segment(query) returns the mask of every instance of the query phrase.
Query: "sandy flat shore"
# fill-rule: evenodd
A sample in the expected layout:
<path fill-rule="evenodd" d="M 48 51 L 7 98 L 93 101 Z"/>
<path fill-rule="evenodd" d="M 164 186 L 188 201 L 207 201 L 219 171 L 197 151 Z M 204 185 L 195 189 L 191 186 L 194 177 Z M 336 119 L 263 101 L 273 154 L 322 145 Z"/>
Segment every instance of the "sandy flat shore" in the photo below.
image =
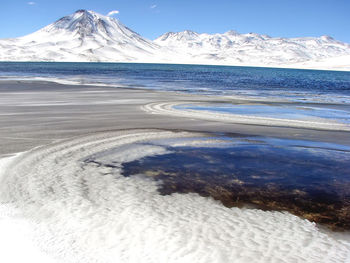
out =
<path fill-rule="evenodd" d="M 225 132 L 252 135 L 271 136 L 283 138 L 302 139 L 336 143 L 350 145 L 350 133 L 345 131 L 333 131 L 310 129 L 278 127 L 271 126 L 228 123 L 213 120 L 195 119 L 146 113 L 142 108 L 145 104 L 178 101 L 198 102 L 203 101 L 228 102 L 233 103 L 240 102 L 250 103 L 249 99 L 206 96 L 136 89 L 131 89 L 112 87 L 65 85 L 42 81 L 0 81 L 0 156 L 5 156 L 13 153 L 25 151 L 38 146 L 47 144 L 54 141 L 90 133 L 101 131 L 140 128 L 154 128 L 187 130 L 192 131 Z"/>

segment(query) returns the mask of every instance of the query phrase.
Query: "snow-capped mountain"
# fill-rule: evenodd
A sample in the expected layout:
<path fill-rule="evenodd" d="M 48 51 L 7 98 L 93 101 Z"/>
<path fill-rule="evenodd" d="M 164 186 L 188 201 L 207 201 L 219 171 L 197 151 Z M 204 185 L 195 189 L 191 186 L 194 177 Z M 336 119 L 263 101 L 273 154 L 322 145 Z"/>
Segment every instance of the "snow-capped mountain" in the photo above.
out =
<path fill-rule="evenodd" d="M 82 10 L 78 10 L 72 15 L 66 16 L 34 33 L 23 37 L 5 40 L 0 41 L 1 52 L 0 53 L 0 60 L 31 61 L 134 61 L 151 59 L 159 49 L 158 45 L 142 37 L 125 26 L 116 19 L 98 14 L 92 11 Z"/>
<path fill-rule="evenodd" d="M 127 27 L 116 19 L 86 10 L 79 10 L 74 13 L 59 20 L 27 36 L 11 39 L 0 39 L 0 61 L 95 61 L 118 62 L 148 62 L 206 64 L 286 67 L 315 68 L 327 69 L 328 68 L 350 70 L 350 45 L 336 40 L 327 36 L 316 38 L 312 37 L 296 38 L 276 38 L 265 35 L 260 35 L 255 33 L 241 34 L 235 31 L 229 31 L 223 34 L 201 34 L 188 30 L 181 32 L 169 32 L 152 41 L 144 38 Z"/>
<path fill-rule="evenodd" d="M 228 64 L 265 65 L 286 65 L 308 61 L 317 61 L 333 57 L 337 57 L 345 55 L 350 55 L 350 45 L 345 43 L 340 42 L 328 36 L 323 36 L 319 38 L 308 37 L 300 38 L 273 38 L 267 35 L 261 35 L 253 33 L 245 34 L 240 34 L 235 31 L 229 31 L 223 34 L 199 34 L 189 30 L 175 33 L 169 32 L 159 37 L 154 42 L 162 46 L 167 47 L 192 59 L 199 60 L 210 60 L 217 62 Z"/>

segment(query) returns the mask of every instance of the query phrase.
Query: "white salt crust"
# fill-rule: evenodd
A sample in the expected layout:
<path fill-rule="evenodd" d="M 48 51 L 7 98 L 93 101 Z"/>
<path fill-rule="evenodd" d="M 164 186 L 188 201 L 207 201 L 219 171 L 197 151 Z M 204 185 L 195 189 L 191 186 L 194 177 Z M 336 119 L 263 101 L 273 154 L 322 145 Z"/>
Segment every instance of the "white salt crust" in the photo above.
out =
<path fill-rule="evenodd" d="M 160 146 L 142 148 L 142 142 L 153 139 L 199 136 L 198 134 L 182 133 L 154 130 L 134 130 L 96 134 L 69 140 L 42 147 L 20 155 L 1 167 L 0 198 L 2 211 L 8 207 L 16 210 L 16 217 L 19 225 L 29 224 L 31 228 L 31 239 L 46 253 L 40 258 L 39 252 L 27 257 L 27 262 L 51 262 L 44 257 L 55 258 L 59 262 L 229 262 L 350 262 L 350 243 L 344 239 L 340 239 L 319 230 L 315 224 L 285 212 L 264 211 L 256 209 L 227 208 L 210 198 L 201 197 L 196 194 L 175 194 L 164 196 L 158 195 L 156 182 L 142 175 L 127 177 L 121 175 L 121 162 L 134 160 L 146 155 L 162 154 L 167 151 Z M 85 161 L 108 158 L 110 150 L 116 167 L 105 167 L 93 162 Z M 33 243 L 18 242 L 18 251 L 22 251 L 24 246 L 33 246 Z M 9 219 L 15 216 L 8 214 Z M 136 149 L 131 145 L 136 143 Z M 5 262 L 19 262 L 9 260 Z"/>

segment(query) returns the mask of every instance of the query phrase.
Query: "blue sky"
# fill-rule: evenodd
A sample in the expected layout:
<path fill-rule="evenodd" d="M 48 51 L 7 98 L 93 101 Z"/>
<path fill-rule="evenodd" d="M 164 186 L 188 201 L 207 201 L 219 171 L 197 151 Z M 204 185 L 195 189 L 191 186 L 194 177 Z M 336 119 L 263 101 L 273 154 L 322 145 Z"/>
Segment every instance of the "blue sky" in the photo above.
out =
<path fill-rule="evenodd" d="M 93 10 L 99 13 L 106 14 L 113 10 L 118 10 L 119 14 L 113 15 L 126 25 L 143 36 L 152 39 L 168 31 L 179 31 L 190 29 L 202 33 L 222 33 L 232 29 L 242 33 L 254 32 L 274 36 L 290 37 L 303 36 L 314 36 L 329 35 L 339 40 L 350 43 L 350 0 L 215 0 L 93 0 L 5 0 L 1 3 L 0 18 L 0 38 L 16 37 L 28 34 L 45 26 L 64 16 L 72 13 L 78 9 L 84 9 Z"/>

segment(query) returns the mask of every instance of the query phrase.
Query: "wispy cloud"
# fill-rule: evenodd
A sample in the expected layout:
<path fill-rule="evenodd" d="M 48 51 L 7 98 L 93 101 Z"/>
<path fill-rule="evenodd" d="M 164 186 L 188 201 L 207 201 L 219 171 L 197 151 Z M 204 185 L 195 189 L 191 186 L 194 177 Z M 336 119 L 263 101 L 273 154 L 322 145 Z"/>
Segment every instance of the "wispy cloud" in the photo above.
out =
<path fill-rule="evenodd" d="M 152 9 L 154 9 L 158 6 L 155 4 L 149 7 Z"/>
<path fill-rule="evenodd" d="M 35 5 L 37 3 L 35 2 L 30 1 L 32 2 L 27 2 L 28 5 Z"/>
<path fill-rule="evenodd" d="M 114 11 L 110 11 L 107 15 L 107 16 L 111 16 L 117 14 L 119 14 L 119 11 L 117 10 L 112 10 Z"/>

